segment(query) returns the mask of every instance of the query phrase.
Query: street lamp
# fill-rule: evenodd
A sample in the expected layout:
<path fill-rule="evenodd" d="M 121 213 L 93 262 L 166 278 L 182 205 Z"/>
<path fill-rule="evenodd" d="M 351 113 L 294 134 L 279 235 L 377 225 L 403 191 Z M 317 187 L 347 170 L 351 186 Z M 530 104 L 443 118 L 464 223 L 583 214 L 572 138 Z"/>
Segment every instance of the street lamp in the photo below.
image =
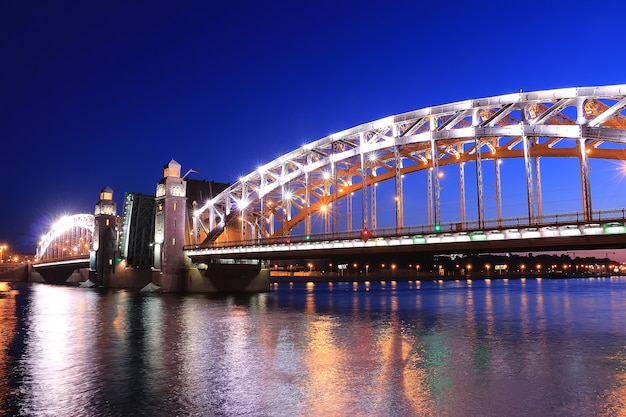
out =
<path fill-rule="evenodd" d="M 395 273 L 396 265 L 394 264 L 391 265 L 392 271 L 392 276 L 395 276 Z"/>
<path fill-rule="evenodd" d="M 369 264 L 366 264 L 365 267 L 366 272 L 366 276 L 368 276 L 369 266 Z"/>
<path fill-rule="evenodd" d="M 4 245 L 0 246 L 0 262 L 4 262 L 4 256 L 3 258 L 4 250 L 6 250 L 8 248 L 7 245 Z"/>

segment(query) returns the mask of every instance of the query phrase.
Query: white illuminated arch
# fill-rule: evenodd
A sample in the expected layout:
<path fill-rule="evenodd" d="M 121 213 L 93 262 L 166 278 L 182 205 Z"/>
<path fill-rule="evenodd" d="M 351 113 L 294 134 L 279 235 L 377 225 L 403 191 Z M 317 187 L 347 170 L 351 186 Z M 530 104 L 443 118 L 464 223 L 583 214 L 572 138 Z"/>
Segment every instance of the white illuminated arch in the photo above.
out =
<path fill-rule="evenodd" d="M 65 216 L 58 220 L 51 226 L 50 231 L 43 236 L 39 243 L 37 251 L 37 258 L 41 258 L 53 241 L 65 232 L 76 227 L 81 228 L 93 234 L 95 221 L 94 220 L 94 214 L 73 214 L 75 215 Z"/>

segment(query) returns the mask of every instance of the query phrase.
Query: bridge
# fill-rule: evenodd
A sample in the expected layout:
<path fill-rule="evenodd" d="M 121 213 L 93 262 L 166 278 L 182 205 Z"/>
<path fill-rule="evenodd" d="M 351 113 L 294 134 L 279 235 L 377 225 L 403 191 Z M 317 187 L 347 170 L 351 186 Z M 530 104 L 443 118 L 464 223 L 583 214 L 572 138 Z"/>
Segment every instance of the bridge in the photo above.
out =
<path fill-rule="evenodd" d="M 615 209 L 593 210 L 591 161 L 612 160 L 620 162 L 619 169 L 624 170 L 626 127 L 626 85 L 574 88 L 513 94 L 435 106 L 389 117 L 352 128 L 304 145 L 256 169 L 193 212 L 193 243 L 186 247 L 187 254 L 193 258 L 260 256 L 264 258 L 323 256 L 396 250 L 440 252 L 552 250 L 578 248 L 625 247 L 623 202 Z M 541 172 L 542 159 L 576 160 L 579 168 L 562 181 L 577 184 L 578 207 L 561 207 L 555 212 L 544 214 L 542 184 L 545 176 L 562 176 L 563 172 Z M 518 168 L 517 182 L 509 185 L 523 200 L 523 209 L 512 216 L 505 216 L 502 187 L 502 171 L 510 165 Z M 486 200 L 485 179 L 488 175 L 493 185 L 493 200 Z M 442 186 L 444 179 L 455 188 L 444 195 Z M 384 199 L 378 196 L 386 184 L 391 184 Z M 458 208 L 456 212 L 442 210 L 442 206 Z M 381 225 L 383 215 L 387 217 L 387 225 Z M 447 181 L 451 174 L 456 176 L 456 181 Z"/>
<path fill-rule="evenodd" d="M 62 217 L 52 224 L 49 231 L 41 237 L 36 253 L 36 261 L 33 266 L 47 282 L 56 283 L 64 283 L 75 270 L 88 268 L 90 263 L 90 251 L 92 246 L 94 227 L 94 214 L 81 213 Z"/>
<path fill-rule="evenodd" d="M 177 253 L 198 264 L 238 260 L 272 260 L 292 258 L 317 258 L 399 252 L 424 254 L 572 250 L 626 247 L 626 218 L 623 198 L 616 194 L 611 201 L 594 197 L 592 186 L 610 171 L 591 170 L 612 163 L 611 175 L 626 175 L 626 84 L 517 93 L 433 106 L 373 121 L 305 144 L 253 170 L 222 191 L 204 199 L 184 193 L 189 180 L 180 175 L 180 166 L 173 161 L 165 167 L 164 178 L 156 187 L 156 226 L 153 237 L 156 270 L 164 270 L 163 260 Z M 63 245 L 58 242 L 39 246 L 54 259 L 78 255 L 80 244 Z M 559 181 L 569 187 L 564 196 L 544 195 L 543 183 Z M 186 227 L 176 229 L 177 220 L 166 219 L 171 215 Z M 183 204 L 188 210 L 175 212 L 178 204 Z M 68 241 L 88 244 L 84 237 Z M 76 224 L 88 218 L 74 217 Z"/>

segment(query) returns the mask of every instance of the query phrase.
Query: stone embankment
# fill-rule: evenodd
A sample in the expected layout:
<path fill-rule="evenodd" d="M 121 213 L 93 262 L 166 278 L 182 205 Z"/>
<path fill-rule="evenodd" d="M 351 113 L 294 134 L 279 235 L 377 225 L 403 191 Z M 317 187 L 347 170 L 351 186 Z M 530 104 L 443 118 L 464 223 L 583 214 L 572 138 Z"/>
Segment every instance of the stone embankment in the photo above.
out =
<path fill-rule="evenodd" d="M 16 282 L 27 281 L 28 277 L 28 264 L 9 263 L 5 263 L 0 265 L 0 282 Z"/>

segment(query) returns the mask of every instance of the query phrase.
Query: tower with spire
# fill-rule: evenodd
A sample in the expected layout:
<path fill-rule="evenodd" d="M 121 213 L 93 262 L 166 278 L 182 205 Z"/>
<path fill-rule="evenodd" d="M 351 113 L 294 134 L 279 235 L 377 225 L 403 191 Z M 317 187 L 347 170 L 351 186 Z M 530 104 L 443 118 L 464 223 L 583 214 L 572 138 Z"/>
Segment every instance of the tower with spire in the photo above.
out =
<path fill-rule="evenodd" d="M 97 286 L 107 286 L 115 270 L 116 252 L 118 245 L 117 216 L 116 212 L 117 206 L 113 198 L 113 190 L 107 186 L 100 191 L 100 200 L 95 204 L 94 219 L 94 231 L 92 239 L 92 248 L 90 256 L 90 281 Z"/>
<path fill-rule="evenodd" d="M 183 247 L 185 243 L 186 198 L 186 184 L 181 175 L 181 165 L 173 159 L 164 166 L 164 177 L 157 185 L 155 202 L 156 206 L 155 215 L 154 268 L 159 271 L 159 275 L 155 282 L 163 291 L 182 291 L 182 282 L 181 269 L 183 265 Z"/>

